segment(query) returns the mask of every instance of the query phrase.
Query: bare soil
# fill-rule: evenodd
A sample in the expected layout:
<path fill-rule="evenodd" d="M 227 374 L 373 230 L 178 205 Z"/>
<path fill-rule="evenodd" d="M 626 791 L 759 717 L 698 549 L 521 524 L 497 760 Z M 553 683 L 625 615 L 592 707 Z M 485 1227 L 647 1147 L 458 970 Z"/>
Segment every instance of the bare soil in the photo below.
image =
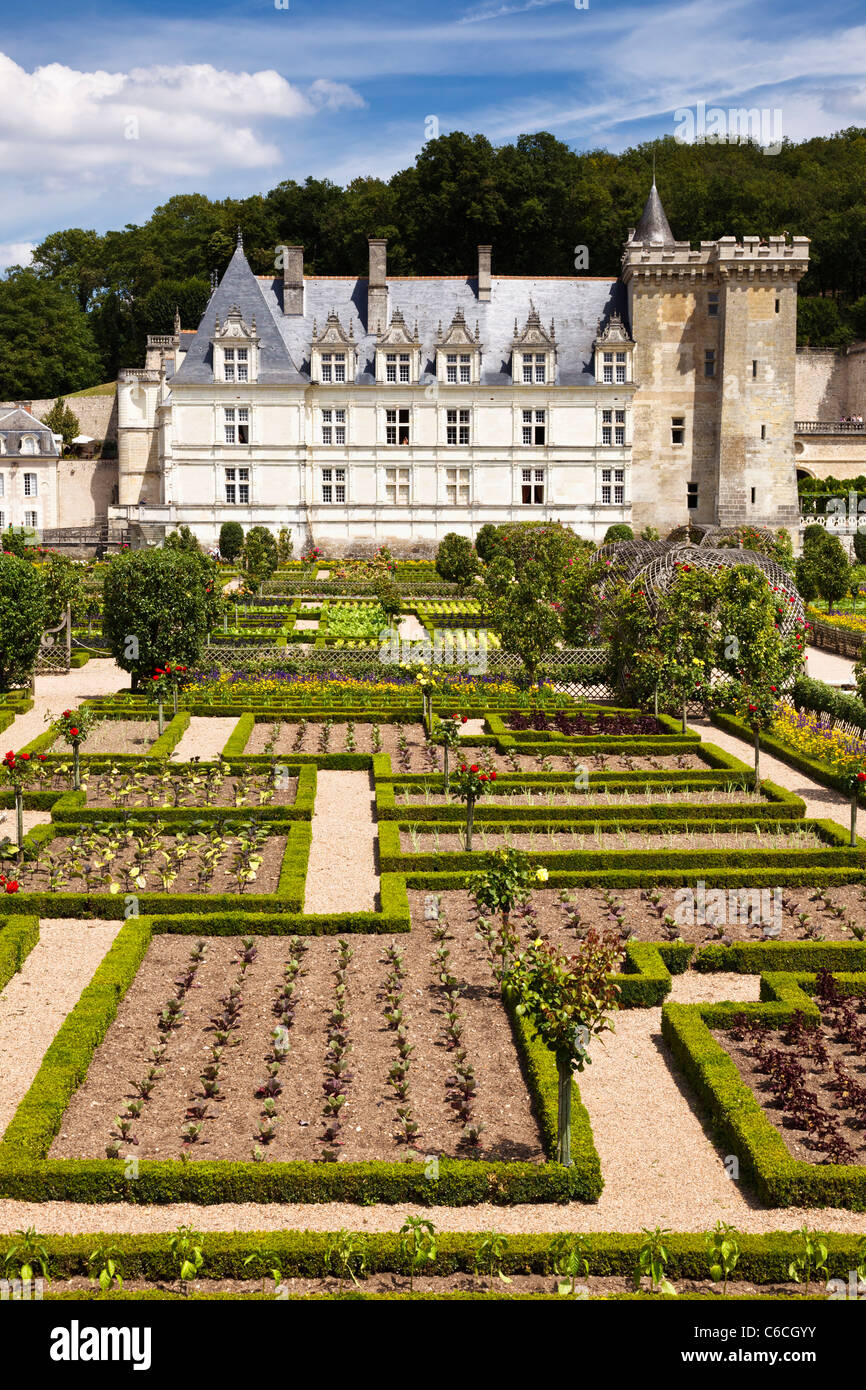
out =
<path fill-rule="evenodd" d="M 762 797 L 754 792 L 713 788 L 678 791 L 672 794 L 651 788 L 612 793 L 588 791 L 576 792 L 563 785 L 539 790 L 525 787 L 507 791 L 501 786 L 496 793 L 482 797 L 475 805 L 480 812 L 493 807 L 542 810 L 546 807 L 592 807 L 614 811 L 619 807 L 650 805 L 670 807 L 672 813 L 682 806 L 713 804 L 720 807 L 762 804 Z M 395 805 L 410 808 L 428 805 L 449 805 L 459 810 L 461 805 L 454 795 L 411 787 L 398 787 L 395 791 Z"/>
<path fill-rule="evenodd" d="M 158 719 L 148 720 L 104 719 L 94 727 L 80 746 L 82 756 L 101 754 L 133 754 L 147 751 L 159 736 Z M 72 758 L 72 750 L 61 741 L 55 741 L 50 751 Z M 172 716 L 170 711 L 166 711 L 165 727 Z"/>
<path fill-rule="evenodd" d="M 505 846 L 533 853 L 592 851 L 679 849 L 687 850 L 716 849 L 762 850 L 773 851 L 814 848 L 825 845 L 816 834 L 807 830 L 777 832 L 768 828 L 757 834 L 753 829 L 721 832 L 689 831 L 661 831 L 650 833 L 641 830 L 624 828 L 618 831 L 600 833 L 577 830 L 564 830 L 517 832 L 505 826 L 490 822 L 482 828 L 476 827 L 473 836 L 473 852 Z M 403 853 L 454 853 L 465 849 L 464 833 L 422 828 L 413 835 L 402 828 L 399 836 Z"/>
<path fill-rule="evenodd" d="M 479 1149 L 466 1152 L 450 1083 L 456 1055 L 446 1047 L 443 994 L 434 976 L 435 943 L 430 923 L 419 923 L 410 935 L 350 938 L 353 954 L 348 969 L 348 1018 L 351 1076 L 343 1109 L 340 1159 L 351 1161 L 379 1159 L 420 1161 L 423 1155 L 478 1156 L 487 1159 L 544 1161 L 544 1153 L 511 1032 L 482 944 L 467 930 L 449 939 L 450 967 L 460 984 L 459 1014 L 464 1026 L 462 1044 L 476 1073 L 477 1091 L 472 1117 L 484 1126 Z M 190 955 L 190 938 L 158 935 L 90 1066 L 86 1081 L 73 1098 L 51 1152 L 54 1157 L 104 1157 L 115 1119 L 134 1094 L 131 1083 L 146 1072 L 150 1049 L 159 1042 L 158 1019 Z M 290 952 L 286 939 L 257 938 L 257 956 L 243 974 L 241 1020 L 220 1060 L 220 1098 L 210 1103 L 200 1139 L 188 1148 L 190 1159 L 250 1159 L 264 1103 L 254 1092 L 268 1074 L 275 1017 L 273 1006 Z M 276 1138 L 263 1147 L 264 1161 L 322 1158 L 328 1017 L 333 1004 L 338 942 L 330 937 L 307 940 L 287 1058 L 280 1066 Z M 163 1073 L 134 1127 L 137 1145 L 123 1148 L 141 1158 L 178 1158 L 184 1148 L 181 1133 L 190 1099 L 201 1094 L 200 1071 L 209 1058 L 217 1003 L 239 976 L 238 941 L 210 937 L 193 985 L 184 998 L 182 1024 L 170 1035 Z M 389 942 L 400 952 L 406 970 L 403 1009 L 411 1052 L 408 1101 L 421 1128 L 412 1150 L 397 1139 L 397 1099 L 387 1076 L 397 1058 L 396 1035 L 385 1020 L 384 981 L 390 967 L 384 955 Z"/>
<path fill-rule="evenodd" d="M 698 944 L 723 941 L 759 941 L 764 939 L 761 923 L 749 919 L 747 899 L 741 903 L 728 892 L 723 921 L 699 923 L 697 911 L 693 912 L 691 923 L 678 905 L 677 888 L 666 886 L 653 890 L 617 889 L 607 893 L 595 888 L 535 889 L 528 898 L 528 911 L 517 908 L 510 919 L 525 945 L 538 933 L 570 951 L 588 928 L 608 929 L 616 926 L 621 913 L 623 930 L 631 940 L 656 942 L 674 938 Z M 813 931 L 818 939 L 830 941 L 855 940 L 849 924 L 866 929 L 866 891 L 861 884 L 835 886 L 818 902 L 813 897 L 814 889 L 788 888 L 778 891 L 778 918 L 781 940 L 807 940 Z M 438 895 L 440 912 L 455 936 L 471 935 L 476 929 L 478 916 L 473 899 L 466 890 L 447 890 Z M 413 928 L 424 923 L 425 892 L 409 890 Z M 750 896 L 771 921 L 776 917 L 774 899 L 765 897 L 762 909 L 756 896 L 760 890 L 753 889 Z M 797 919 L 803 913 L 810 919 L 803 925 Z"/>
<path fill-rule="evenodd" d="M 281 777 L 276 785 L 272 773 L 246 773 L 241 777 L 230 776 L 207 783 L 204 772 L 181 765 L 171 765 L 162 776 L 133 774 L 120 770 L 113 776 L 109 773 L 92 773 L 81 779 L 89 807 L 155 808 L 188 807 L 202 808 L 235 806 L 251 812 L 262 805 L 285 806 L 294 804 L 297 792 L 297 777 Z"/>

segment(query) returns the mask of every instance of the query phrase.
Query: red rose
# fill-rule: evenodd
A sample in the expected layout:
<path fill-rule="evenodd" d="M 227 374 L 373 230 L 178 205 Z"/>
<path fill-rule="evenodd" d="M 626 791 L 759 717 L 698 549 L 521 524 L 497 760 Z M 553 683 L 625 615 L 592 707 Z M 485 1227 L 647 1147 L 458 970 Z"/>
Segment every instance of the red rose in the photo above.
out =
<path fill-rule="evenodd" d="M 479 781 L 483 782 L 488 780 L 486 774 L 482 773 L 480 774 L 479 775 Z"/>
<path fill-rule="evenodd" d="M 74 738 L 78 737 L 79 731 L 77 727 L 72 727 L 69 732 L 71 737 Z"/>
<path fill-rule="evenodd" d="M 46 755 L 42 754 L 41 754 L 39 755 L 38 756 L 38 760 L 43 761 L 47 760 L 46 759 Z"/>
<path fill-rule="evenodd" d="M 478 766 L 477 764 L 473 764 L 471 765 L 470 766 L 470 771 L 474 773 L 478 773 Z"/>
<path fill-rule="evenodd" d="M 465 773 L 467 769 L 465 764 L 461 764 L 461 772 Z"/>
<path fill-rule="evenodd" d="M 862 782 L 866 781 L 866 772 L 859 772 L 857 775 L 857 780 Z"/>
<path fill-rule="evenodd" d="M 30 754 L 25 752 L 20 755 L 21 759 L 25 761 L 29 760 L 31 756 Z"/>
<path fill-rule="evenodd" d="M 495 770 L 490 772 L 490 781 L 495 780 L 497 775 Z"/>
<path fill-rule="evenodd" d="M 757 710 L 757 706 L 750 704 L 748 707 L 749 712 L 754 712 Z"/>
<path fill-rule="evenodd" d="M 65 718 L 70 716 L 71 714 L 71 710 L 66 710 L 64 711 L 63 712 L 63 717 Z"/>
<path fill-rule="evenodd" d="M 9 880 L 5 886 L 5 892 L 8 894 L 19 892 L 19 884 L 17 880 Z"/>
<path fill-rule="evenodd" d="M 468 720 L 468 716 L 464 715 L 462 717 L 461 715 L 462 723 L 466 724 L 465 723 L 469 721 Z"/>

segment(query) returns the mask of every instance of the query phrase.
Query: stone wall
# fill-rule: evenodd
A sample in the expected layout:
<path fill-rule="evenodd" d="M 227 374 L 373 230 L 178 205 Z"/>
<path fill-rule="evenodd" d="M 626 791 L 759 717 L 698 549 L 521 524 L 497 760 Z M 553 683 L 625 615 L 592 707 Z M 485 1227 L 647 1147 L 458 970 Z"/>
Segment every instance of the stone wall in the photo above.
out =
<path fill-rule="evenodd" d="M 804 348 L 797 349 L 796 364 L 795 413 L 796 420 L 837 421 L 851 415 L 866 415 L 866 343 L 857 343 L 841 350 Z"/>
<path fill-rule="evenodd" d="M 79 420 L 80 433 L 89 435 L 98 441 L 117 442 L 117 404 L 116 393 L 100 396 L 65 397 L 67 404 Z M 57 398 L 0 402 L 0 411 L 22 406 L 40 420 L 52 409 Z"/>

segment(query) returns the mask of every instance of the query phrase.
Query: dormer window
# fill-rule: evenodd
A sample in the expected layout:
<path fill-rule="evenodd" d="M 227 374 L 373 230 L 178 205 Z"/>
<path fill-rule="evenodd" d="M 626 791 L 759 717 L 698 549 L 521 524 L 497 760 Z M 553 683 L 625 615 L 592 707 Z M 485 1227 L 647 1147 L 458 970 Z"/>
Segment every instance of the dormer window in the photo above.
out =
<path fill-rule="evenodd" d="M 215 380 L 230 384 L 254 382 L 257 377 L 258 353 L 260 342 L 256 332 L 255 318 L 247 327 L 238 308 L 233 307 L 222 325 L 217 318 L 212 344 Z"/>
<path fill-rule="evenodd" d="M 34 437 L 30 436 L 24 436 L 21 441 L 20 453 L 27 455 L 33 455 L 37 452 L 36 447 L 36 441 Z"/>
<path fill-rule="evenodd" d="M 603 329 L 599 323 L 599 329 L 594 343 L 596 380 L 606 385 L 624 385 L 632 380 L 632 357 L 634 345 L 619 315 L 614 312 Z"/>
<path fill-rule="evenodd" d="M 471 385 L 480 381 L 480 362 L 482 347 L 479 336 L 479 324 L 475 323 L 474 338 L 468 327 L 462 309 L 458 308 L 455 312 L 450 326 L 445 334 L 440 320 L 436 338 L 436 376 L 438 380 L 450 385 Z"/>
<path fill-rule="evenodd" d="M 335 313 L 330 313 L 321 334 L 315 322 L 311 350 L 311 376 L 313 381 L 323 385 L 342 384 L 354 379 L 356 352 L 352 327 L 347 334 Z"/>
<path fill-rule="evenodd" d="M 411 360 L 409 353 L 386 353 L 385 357 L 386 365 L 386 383 L 393 383 L 398 382 L 404 384 L 409 383 Z"/>
<path fill-rule="evenodd" d="M 544 353 L 529 354 L 522 355 L 522 375 L 524 384 L 543 384 L 546 380 L 547 357 Z"/>
<path fill-rule="evenodd" d="M 512 349 L 512 379 L 525 385 L 540 385 L 554 382 L 556 369 L 556 345 L 554 324 L 551 319 L 549 330 L 542 325 L 537 309 L 532 305 L 525 326 L 521 332 L 515 319 Z"/>

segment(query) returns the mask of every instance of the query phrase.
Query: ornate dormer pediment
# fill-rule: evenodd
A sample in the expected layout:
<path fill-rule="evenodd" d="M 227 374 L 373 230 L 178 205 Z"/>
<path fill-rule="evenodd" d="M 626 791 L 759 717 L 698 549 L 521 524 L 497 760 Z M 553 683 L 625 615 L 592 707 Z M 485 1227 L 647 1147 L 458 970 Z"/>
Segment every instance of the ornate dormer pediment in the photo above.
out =
<path fill-rule="evenodd" d="M 416 348 L 420 347 L 417 320 L 414 329 L 414 333 L 410 333 L 402 311 L 398 308 L 393 313 L 388 328 L 379 334 L 378 347 L 402 347 L 406 346 Z"/>
<path fill-rule="evenodd" d="M 232 339 L 246 340 L 248 342 L 258 342 L 255 318 L 253 315 L 249 326 L 245 323 L 239 307 L 235 305 L 229 311 L 223 323 L 217 318 L 215 323 L 214 342 Z"/>
<path fill-rule="evenodd" d="M 634 345 L 630 335 L 618 312 L 614 311 L 604 323 L 600 318 L 598 322 L 597 333 L 593 346 L 624 344 L 628 346 Z"/>
<path fill-rule="evenodd" d="M 606 321 L 599 320 L 596 337 L 594 341 L 595 373 L 597 381 L 605 385 L 623 385 L 633 380 L 633 361 L 634 343 L 619 313 L 614 310 Z"/>
<path fill-rule="evenodd" d="M 311 353 L 311 375 L 313 380 L 322 384 L 343 383 L 353 381 L 355 376 L 357 347 L 351 322 L 347 333 L 336 312 L 332 309 L 320 333 L 314 319 Z"/>
<path fill-rule="evenodd" d="M 556 348 L 555 331 L 555 322 L 551 319 L 549 331 L 545 329 L 541 322 L 537 309 L 531 304 L 529 313 L 524 329 L 520 332 L 515 318 L 513 348 L 519 351 L 523 348 L 547 350 L 555 352 Z"/>
<path fill-rule="evenodd" d="M 551 318 L 549 330 L 542 325 L 537 309 L 531 302 L 528 318 L 521 332 L 515 319 L 512 349 L 512 379 L 525 385 L 540 385 L 554 382 L 556 367 L 556 348 L 555 323 Z"/>
<path fill-rule="evenodd" d="M 442 325 L 440 321 L 436 337 L 436 374 L 438 379 L 447 383 L 465 385 L 474 384 L 479 380 L 482 345 L 480 341 L 479 325 L 477 319 L 473 336 L 466 321 L 462 308 L 457 308 L 447 332 L 443 334 Z"/>
<path fill-rule="evenodd" d="M 378 381 L 389 383 L 410 384 L 419 381 L 421 348 L 417 320 L 414 326 L 414 332 L 410 332 L 401 309 L 395 309 L 387 329 L 379 334 L 376 349 L 376 377 Z"/>

